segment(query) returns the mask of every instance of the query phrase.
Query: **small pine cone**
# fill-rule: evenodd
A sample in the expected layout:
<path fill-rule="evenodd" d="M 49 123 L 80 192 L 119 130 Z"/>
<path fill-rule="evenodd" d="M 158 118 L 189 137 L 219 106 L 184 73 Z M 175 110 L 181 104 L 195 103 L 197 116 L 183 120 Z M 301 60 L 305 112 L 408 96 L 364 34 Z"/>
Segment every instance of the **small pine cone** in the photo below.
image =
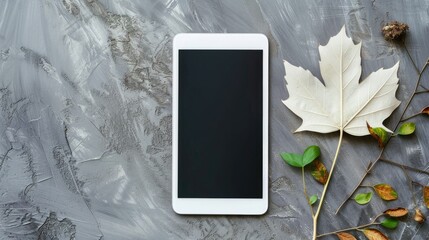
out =
<path fill-rule="evenodd" d="M 398 22 L 396 21 L 392 21 L 384 26 L 382 29 L 382 33 L 384 37 L 387 41 L 395 41 L 401 39 L 405 36 L 406 32 L 409 28 L 409 27 L 407 24 Z"/>

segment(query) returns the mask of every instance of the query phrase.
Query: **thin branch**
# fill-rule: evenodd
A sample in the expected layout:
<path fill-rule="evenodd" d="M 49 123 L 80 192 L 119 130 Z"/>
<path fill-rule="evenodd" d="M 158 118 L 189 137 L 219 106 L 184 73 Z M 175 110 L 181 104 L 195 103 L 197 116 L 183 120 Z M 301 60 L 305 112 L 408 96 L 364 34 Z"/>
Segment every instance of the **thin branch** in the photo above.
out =
<path fill-rule="evenodd" d="M 407 54 L 411 61 L 417 73 L 419 73 L 419 67 L 418 69 L 417 65 L 411 56 L 411 55 L 405 43 L 405 38 L 403 42 L 404 49 L 405 49 Z"/>
<path fill-rule="evenodd" d="M 306 183 L 305 182 L 304 167 L 300 168 L 302 169 L 301 173 L 302 173 L 303 190 L 305 197 L 310 208 L 310 210 L 313 218 L 314 216 L 313 207 L 311 206 L 309 197 L 307 193 Z"/>
<path fill-rule="evenodd" d="M 380 153 L 374 162 L 368 167 L 363 176 L 359 182 L 358 185 L 355 186 L 353 190 L 345 199 L 339 206 L 336 211 L 335 213 L 336 215 L 339 211 L 348 200 L 353 196 L 368 174 L 373 168 L 380 159 L 392 137 L 389 137 L 386 142 L 384 147 L 381 149 Z M 417 81 L 415 85 L 414 92 L 413 90 L 412 94 L 408 100 L 400 116 L 399 120 L 396 124 L 393 130 L 393 132 L 395 132 L 402 121 L 401 121 L 403 118 L 405 113 L 410 105 L 411 102 L 416 94 L 417 90 L 420 85 L 420 82 L 423 74 L 429 64 L 429 59 L 428 59 L 422 69 L 419 73 Z"/>
<path fill-rule="evenodd" d="M 417 91 L 415 94 L 428 93 L 429 91 L 429 90 L 426 89 L 426 90 Z"/>
<path fill-rule="evenodd" d="M 412 184 L 419 185 L 421 187 L 425 187 L 425 185 L 420 183 L 421 182 L 413 181 L 412 180 Z"/>
<path fill-rule="evenodd" d="M 414 171 L 419 173 L 423 173 L 429 175 L 429 171 L 428 171 L 413 167 L 398 163 L 391 160 L 386 159 L 382 158 L 380 158 L 381 161 L 391 164 L 395 166 L 396 166 L 406 169 Z"/>
<path fill-rule="evenodd" d="M 375 217 L 370 223 L 361 225 L 359 226 L 342 229 L 331 232 L 326 233 L 318 235 L 317 237 L 319 238 L 320 237 L 326 236 L 338 233 L 343 232 L 354 230 L 359 230 L 359 229 L 374 225 L 380 225 L 381 223 L 375 221 L 381 216 L 385 214 L 383 213 L 381 213 Z"/>
<path fill-rule="evenodd" d="M 358 183 L 353 190 L 353 191 L 348 194 L 348 195 L 339 206 L 336 211 L 335 214 L 339 214 L 338 213 L 343 206 L 347 201 L 351 199 L 351 198 L 355 193 L 364 180 L 367 175 L 372 169 L 373 167 L 377 162 L 380 158 L 384 150 L 384 148 L 382 148 L 382 149 L 379 154 L 379 155 L 373 164 L 373 162 L 371 162 L 369 163 L 364 175 L 362 177 Z"/>
<path fill-rule="evenodd" d="M 401 120 L 401 122 L 403 122 L 415 117 L 421 114 L 421 112 L 414 114 Z"/>

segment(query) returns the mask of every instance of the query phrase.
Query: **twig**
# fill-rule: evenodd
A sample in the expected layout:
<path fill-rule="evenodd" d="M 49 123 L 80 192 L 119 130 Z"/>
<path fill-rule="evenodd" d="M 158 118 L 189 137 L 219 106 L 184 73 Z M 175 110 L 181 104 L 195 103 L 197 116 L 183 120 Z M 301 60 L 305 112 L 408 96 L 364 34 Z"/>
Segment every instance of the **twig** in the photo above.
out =
<path fill-rule="evenodd" d="M 416 168 L 402 164 L 395 162 L 394 161 L 382 158 L 380 158 L 381 161 L 397 166 L 403 168 L 417 172 L 422 173 L 429 175 L 429 171 L 422 170 L 418 168 Z"/>
<path fill-rule="evenodd" d="M 384 151 L 385 148 L 383 147 L 380 152 L 378 157 L 377 158 L 374 163 L 372 162 L 369 163 L 364 175 L 362 177 L 351 193 L 348 194 L 348 195 L 339 206 L 336 211 L 335 214 L 338 214 L 339 211 L 346 202 L 352 197 L 364 180 L 368 173 L 372 170 L 373 166 L 377 163 L 381 156 Z"/>
<path fill-rule="evenodd" d="M 417 72 L 418 74 L 419 72 L 419 67 L 418 69 L 417 65 L 411 56 L 411 55 L 405 43 L 405 38 L 403 42 L 404 49 L 405 49 L 407 54 L 411 61 L 414 67 Z"/>
<path fill-rule="evenodd" d="M 310 208 L 310 209 L 312 216 L 313 218 L 314 216 L 314 214 L 312 206 L 311 206 L 309 197 L 307 193 L 306 183 L 305 182 L 304 167 L 300 168 L 303 170 L 301 171 L 302 175 L 303 189 L 303 190 L 305 197 Z"/>
<path fill-rule="evenodd" d="M 420 187 L 424 187 L 426 186 L 416 181 L 412 181 L 412 184 L 419 185 Z"/>
<path fill-rule="evenodd" d="M 421 112 L 414 114 L 401 120 L 401 122 L 403 122 L 415 117 L 421 114 Z"/>
<path fill-rule="evenodd" d="M 338 233 L 343 232 L 354 230 L 359 230 L 359 229 L 374 225 L 380 225 L 381 223 L 375 221 L 381 216 L 385 214 L 383 213 L 381 213 L 375 217 L 370 223 L 361 225 L 359 226 L 347 228 L 335 231 L 322 234 L 321 234 L 316 237 L 321 237 L 330 235 Z"/>
<path fill-rule="evenodd" d="M 347 197 L 339 206 L 336 211 L 335 213 L 336 215 L 339 211 L 348 200 L 354 195 L 356 191 L 368 174 L 373 168 L 380 159 L 392 137 L 389 137 L 386 142 L 384 146 L 381 150 L 380 153 L 376 159 L 370 166 L 366 171 L 361 179 L 358 184 L 358 185 L 355 186 L 353 190 Z M 393 131 L 394 132 L 396 131 L 400 123 L 401 123 L 405 113 L 414 97 L 416 94 L 417 90 L 420 85 L 420 82 L 423 74 L 429 64 L 429 59 L 428 59 L 420 72 L 419 73 L 417 81 L 414 90 L 412 94 L 408 100 L 400 116 L 399 120 L 396 124 Z"/>
<path fill-rule="evenodd" d="M 415 94 L 428 93 L 429 91 L 429 90 L 426 89 L 426 90 L 417 91 Z"/>

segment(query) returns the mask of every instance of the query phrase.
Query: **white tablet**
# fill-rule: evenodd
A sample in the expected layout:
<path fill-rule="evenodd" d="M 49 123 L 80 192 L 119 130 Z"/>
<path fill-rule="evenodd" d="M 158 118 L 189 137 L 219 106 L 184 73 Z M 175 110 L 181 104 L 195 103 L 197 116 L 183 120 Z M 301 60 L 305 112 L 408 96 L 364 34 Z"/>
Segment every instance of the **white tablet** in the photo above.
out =
<path fill-rule="evenodd" d="M 173 42 L 173 146 L 172 203 L 174 211 L 179 214 L 258 215 L 265 213 L 268 207 L 268 40 L 263 34 L 177 34 Z"/>

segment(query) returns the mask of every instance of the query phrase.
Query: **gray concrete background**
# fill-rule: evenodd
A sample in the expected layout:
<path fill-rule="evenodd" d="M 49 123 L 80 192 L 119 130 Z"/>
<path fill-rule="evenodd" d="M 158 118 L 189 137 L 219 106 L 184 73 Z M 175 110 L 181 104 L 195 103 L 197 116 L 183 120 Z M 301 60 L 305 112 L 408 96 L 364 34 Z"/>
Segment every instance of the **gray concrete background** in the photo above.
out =
<path fill-rule="evenodd" d="M 284 164 L 278 154 L 283 151 L 301 151 L 310 143 L 321 146 L 323 161 L 330 167 L 339 134 L 292 133 L 300 124 L 300 120 L 280 102 L 288 96 L 285 89 L 283 59 L 308 69 L 320 79 L 318 46 L 325 43 L 345 25 L 348 34 L 357 42 L 362 41 L 363 77 L 382 67 L 389 67 L 400 60 L 398 98 L 403 101 L 409 97 L 417 77 L 416 73 L 403 48 L 384 41 L 380 33 L 381 26 L 388 21 L 397 20 L 409 23 L 410 29 L 407 40 L 411 54 L 420 67 L 429 55 L 429 2 L 425 0 L 405 1 L 318 1 L 304 0 L 296 1 L 274 0 L 199 1 L 165 0 L 158 1 L 55 0 L 1 0 L 0 8 L 0 239 L 135 239 L 308 239 L 312 229 L 309 210 L 303 198 L 299 171 Z M 270 203 L 268 214 L 258 217 L 177 216 L 171 209 L 171 61 L 172 36 L 179 32 L 259 32 L 267 35 L 270 42 Z M 320 219 L 319 233 L 368 222 L 372 216 L 390 207 L 402 206 L 412 209 L 411 194 L 402 170 L 380 163 L 366 180 L 367 184 L 386 182 L 392 184 L 399 194 L 399 200 L 386 203 L 375 197 L 366 207 L 349 202 L 337 216 L 333 213 L 345 196 L 358 181 L 368 163 L 377 156 L 379 149 L 370 137 L 354 137 L 346 135 L 335 173 Z M 393 160 L 424 169 L 428 169 L 428 117 L 414 118 L 418 129 L 415 135 L 392 140 L 385 156 Z M 429 224 L 418 225 L 409 218 L 394 230 L 384 230 L 392 239 L 429 239 Z M 428 105 L 428 95 L 420 94 L 411 105 L 408 115 Z M 385 123 L 391 128 L 398 119 L 403 103 Z M 310 193 L 320 192 L 322 187 L 313 181 L 307 174 Z M 428 175 L 410 173 L 414 180 L 427 185 Z M 415 188 L 419 203 L 425 214 L 429 213 L 423 206 L 420 188 Z M 423 84 L 429 88 L 428 74 L 424 74 Z"/>

